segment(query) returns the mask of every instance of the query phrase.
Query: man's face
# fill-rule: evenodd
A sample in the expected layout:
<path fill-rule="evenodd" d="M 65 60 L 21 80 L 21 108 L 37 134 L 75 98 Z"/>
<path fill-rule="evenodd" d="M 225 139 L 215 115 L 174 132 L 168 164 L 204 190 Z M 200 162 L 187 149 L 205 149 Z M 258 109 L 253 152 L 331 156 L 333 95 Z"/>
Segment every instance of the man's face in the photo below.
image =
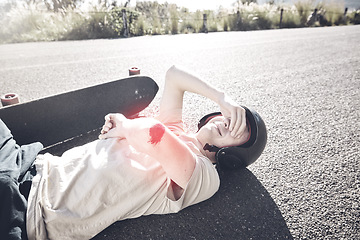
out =
<path fill-rule="evenodd" d="M 198 134 L 202 135 L 209 145 L 214 145 L 221 148 L 222 147 L 238 146 L 247 142 L 250 136 L 249 128 L 248 124 L 245 129 L 241 134 L 239 138 L 235 138 L 231 136 L 231 132 L 229 130 L 227 125 L 226 127 L 225 118 L 222 116 L 218 116 L 213 118 L 199 130 Z"/>

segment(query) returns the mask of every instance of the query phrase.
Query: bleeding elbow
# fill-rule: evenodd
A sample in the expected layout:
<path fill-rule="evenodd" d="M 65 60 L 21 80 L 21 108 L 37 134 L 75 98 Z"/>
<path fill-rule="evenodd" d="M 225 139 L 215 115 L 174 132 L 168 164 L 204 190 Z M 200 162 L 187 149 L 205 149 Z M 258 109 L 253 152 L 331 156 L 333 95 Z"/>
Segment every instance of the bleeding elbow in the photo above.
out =
<path fill-rule="evenodd" d="M 156 124 L 154 124 L 151 128 L 150 126 L 149 133 L 149 139 L 151 140 L 147 141 L 153 145 L 156 145 L 161 142 L 165 132 L 165 128 L 163 124 L 159 123 Z"/>

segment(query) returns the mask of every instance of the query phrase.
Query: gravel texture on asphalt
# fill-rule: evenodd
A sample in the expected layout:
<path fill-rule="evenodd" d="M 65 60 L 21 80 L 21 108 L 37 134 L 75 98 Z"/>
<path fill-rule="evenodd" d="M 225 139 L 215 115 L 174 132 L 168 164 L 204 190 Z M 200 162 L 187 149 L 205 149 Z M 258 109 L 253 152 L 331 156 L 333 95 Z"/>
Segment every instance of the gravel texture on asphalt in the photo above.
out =
<path fill-rule="evenodd" d="M 246 169 L 221 175 L 222 182 L 219 192 L 209 200 L 186 209 L 177 214 L 158 216 L 147 216 L 115 223 L 94 239 L 360 239 L 359 173 L 360 135 L 360 26 L 272 30 L 266 31 L 217 33 L 146 37 L 112 40 L 100 40 L 0 45 L 0 93 L 17 92 L 23 102 L 53 94 L 125 77 L 129 67 L 136 66 L 141 68 L 143 74 L 155 78 L 162 92 L 165 71 L 173 64 L 181 64 L 226 92 L 238 102 L 256 109 L 264 118 L 268 128 L 268 145 L 260 159 Z M 184 119 L 189 130 L 195 130 L 196 121 L 207 112 L 219 110 L 216 105 L 192 94 L 185 95 Z M 159 95 L 144 113 L 152 115 L 158 111 Z"/>

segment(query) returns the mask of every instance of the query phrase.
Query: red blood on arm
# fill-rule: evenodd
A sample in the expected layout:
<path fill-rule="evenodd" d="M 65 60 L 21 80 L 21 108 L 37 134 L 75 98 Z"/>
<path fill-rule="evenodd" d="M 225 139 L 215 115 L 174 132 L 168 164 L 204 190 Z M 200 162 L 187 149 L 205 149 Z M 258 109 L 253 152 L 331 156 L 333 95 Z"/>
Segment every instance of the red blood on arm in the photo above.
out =
<path fill-rule="evenodd" d="M 149 129 L 150 140 L 147 142 L 151 142 L 149 143 L 157 145 L 161 140 L 165 132 L 165 128 L 162 124 L 158 123 L 159 124 L 156 124 Z"/>

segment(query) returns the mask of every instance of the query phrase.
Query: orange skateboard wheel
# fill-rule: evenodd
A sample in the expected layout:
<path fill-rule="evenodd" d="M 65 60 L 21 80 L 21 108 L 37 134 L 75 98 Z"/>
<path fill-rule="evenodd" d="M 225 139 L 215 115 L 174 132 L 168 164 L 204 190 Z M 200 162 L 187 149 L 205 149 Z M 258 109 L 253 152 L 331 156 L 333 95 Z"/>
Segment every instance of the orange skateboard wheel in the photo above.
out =
<path fill-rule="evenodd" d="M 140 74 L 140 69 L 136 67 L 133 67 L 129 69 L 129 76 L 138 75 Z"/>
<path fill-rule="evenodd" d="M 19 103 L 19 98 L 17 94 L 15 93 L 8 93 L 1 96 L 1 102 L 3 106 L 7 106 Z"/>

